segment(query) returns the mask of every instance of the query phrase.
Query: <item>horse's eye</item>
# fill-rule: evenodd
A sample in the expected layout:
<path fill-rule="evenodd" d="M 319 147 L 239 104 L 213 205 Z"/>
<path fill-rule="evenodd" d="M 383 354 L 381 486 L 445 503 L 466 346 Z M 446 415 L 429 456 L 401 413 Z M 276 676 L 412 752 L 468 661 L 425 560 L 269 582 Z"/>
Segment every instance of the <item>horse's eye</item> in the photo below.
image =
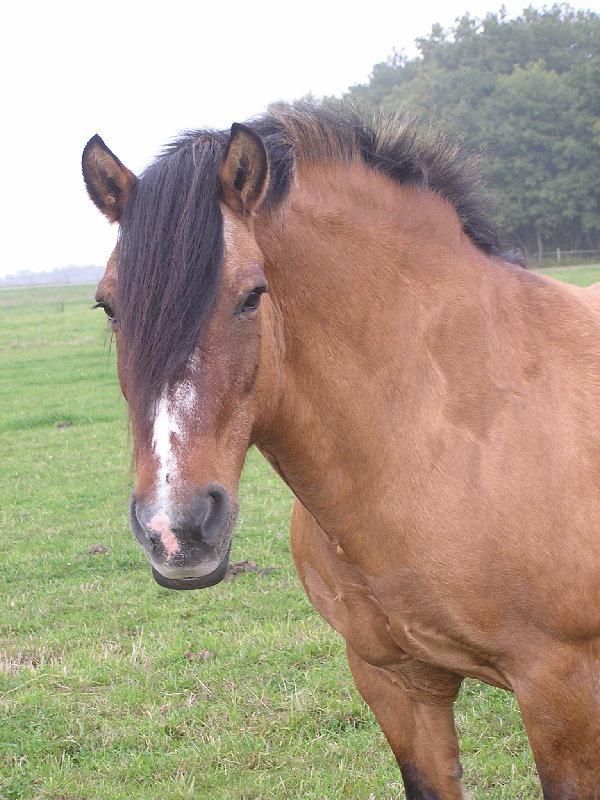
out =
<path fill-rule="evenodd" d="M 267 290 L 265 286 L 254 288 L 247 296 L 239 308 L 238 314 L 243 314 L 250 313 L 258 309 L 262 294 Z"/>
<path fill-rule="evenodd" d="M 102 308 L 105 312 L 109 326 L 114 330 L 116 326 L 117 321 L 116 316 L 109 304 L 104 301 L 99 301 L 92 306 L 92 309 Z"/>

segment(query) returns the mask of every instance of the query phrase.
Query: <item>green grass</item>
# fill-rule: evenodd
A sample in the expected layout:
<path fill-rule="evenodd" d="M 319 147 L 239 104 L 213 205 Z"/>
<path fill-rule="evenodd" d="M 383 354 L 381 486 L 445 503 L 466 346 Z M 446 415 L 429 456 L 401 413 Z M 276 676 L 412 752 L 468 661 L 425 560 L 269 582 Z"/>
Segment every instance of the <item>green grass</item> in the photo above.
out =
<path fill-rule="evenodd" d="M 584 287 L 600 281 L 600 265 L 573 266 L 562 266 L 541 268 L 536 271 L 558 280 Z"/>
<path fill-rule="evenodd" d="M 239 800 L 306 798 L 314 800 L 392 800 L 403 796 L 399 773 L 376 722 L 353 687 L 340 640 L 311 608 L 295 575 L 288 550 L 289 492 L 255 451 L 249 454 L 241 486 L 242 512 L 231 557 L 277 568 L 266 577 L 250 574 L 202 592 L 176 593 L 159 588 L 150 575 L 148 564 L 127 528 L 127 501 L 132 480 L 125 408 L 115 378 L 114 354 L 109 351 L 101 312 L 89 312 L 93 288 L 78 286 L 0 291 L 0 738 L 0 799 L 7 800 L 174 800 L 192 799 Z M 514 699 L 501 691 L 466 680 L 456 708 L 466 779 L 474 800 L 540 798 L 538 784 Z M 103 545 L 105 553 L 89 552 L 94 545 Z M 581 274 L 570 268 L 567 275 L 574 280 Z"/>

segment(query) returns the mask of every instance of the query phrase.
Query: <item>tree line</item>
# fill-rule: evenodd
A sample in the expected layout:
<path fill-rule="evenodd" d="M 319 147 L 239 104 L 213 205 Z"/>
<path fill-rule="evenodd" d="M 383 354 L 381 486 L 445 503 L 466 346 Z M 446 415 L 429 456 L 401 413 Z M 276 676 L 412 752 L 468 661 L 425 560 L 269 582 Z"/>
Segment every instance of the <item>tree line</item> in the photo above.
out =
<path fill-rule="evenodd" d="M 374 67 L 368 83 L 352 87 L 341 99 L 375 110 L 380 108 L 407 111 L 429 125 L 434 124 L 466 139 L 468 144 L 484 151 L 482 165 L 497 204 L 498 220 L 508 240 L 532 254 L 551 249 L 600 249 L 600 15 L 560 4 L 539 11 L 528 7 L 518 18 L 508 19 L 504 11 L 478 19 L 466 14 L 449 30 L 434 24 L 429 35 L 417 40 L 419 55 L 411 59 L 399 52 Z M 323 102 L 341 102 L 330 97 Z"/>

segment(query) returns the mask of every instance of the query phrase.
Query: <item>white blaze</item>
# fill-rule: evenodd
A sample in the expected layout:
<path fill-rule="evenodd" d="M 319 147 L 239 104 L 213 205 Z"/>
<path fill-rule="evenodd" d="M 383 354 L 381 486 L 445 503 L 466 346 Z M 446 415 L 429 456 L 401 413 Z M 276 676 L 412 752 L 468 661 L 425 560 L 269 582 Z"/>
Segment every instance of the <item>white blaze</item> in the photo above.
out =
<path fill-rule="evenodd" d="M 157 479 L 157 500 L 163 508 L 168 504 L 170 488 L 177 480 L 177 460 L 173 449 L 174 439 L 182 439 L 186 419 L 194 409 L 196 398 L 196 391 L 192 384 L 188 382 L 178 384 L 172 393 L 165 391 L 158 404 L 154 421 L 152 442 L 154 451 L 159 463 Z"/>
<path fill-rule="evenodd" d="M 166 388 L 157 404 L 153 428 L 152 446 L 159 464 L 156 485 L 156 510 L 148 525 L 159 534 L 168 560 L 180 551 L 180 546 L 176 536 L 171 528 L 170 509 L 170 493 L 178 478 L 178 469 L 176 453 L 174 447 L 176 440 L 183 441 L 184 430 L 194 408 L 197 395 L 194 386 L 189 382 L 184 382 L 177 385 L 171 393 Z"/>
<path fill-rule="evenodd" d="M 180 436 L 181 430 L 177 418 L 171 413 L 169 398 L 165 392 L 158 403 L 153 430 L 153 448 L 159 462 L 157 489 L 158 499 L 166 501 L 168 494 L 168 481 L 177 468 L 173 454 L 171 436 Z"/>

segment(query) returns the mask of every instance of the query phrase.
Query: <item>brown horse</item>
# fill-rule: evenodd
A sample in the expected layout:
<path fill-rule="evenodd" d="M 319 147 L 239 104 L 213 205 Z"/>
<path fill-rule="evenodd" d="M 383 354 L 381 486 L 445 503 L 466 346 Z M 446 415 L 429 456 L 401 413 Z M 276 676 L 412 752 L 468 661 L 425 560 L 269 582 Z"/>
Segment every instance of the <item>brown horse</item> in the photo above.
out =
<path fill-rule="evenodd" d="M 95 136 L 84 150 L 83 169 L 90 196 L 109 219 L 120 222 L 120 238 L 96 293 L 116 332 L 120 381 L 130 409 L 138 480 L 131 500 L 130 522 L 160 584 L 177 589 L 211 586 L 224 576 L 232 537 L 238 481 L 247 449 L 255 443 L 297 496 L 292 519 L 292 550 L 300 577 L 315 608 L 344 637 L 355 684 L 377 717 L 399 764 L 410 800 L 457 800 L 464 797 L 452 706 L 464 675 L 516 693 L 547 800 L 592 800 L 600 795 L 600 302 L 594 295 L 528 272 L 501 252 L 496 232 L 485 214 L 473 168 L 444 140 L 422 140 L 408 127 L 368 125 L 355 116 L 298 106 L 275 108 L 248 126 L 234 124 L 230 133 L 194 132 L 174 143 L 138 180 Z"/>

